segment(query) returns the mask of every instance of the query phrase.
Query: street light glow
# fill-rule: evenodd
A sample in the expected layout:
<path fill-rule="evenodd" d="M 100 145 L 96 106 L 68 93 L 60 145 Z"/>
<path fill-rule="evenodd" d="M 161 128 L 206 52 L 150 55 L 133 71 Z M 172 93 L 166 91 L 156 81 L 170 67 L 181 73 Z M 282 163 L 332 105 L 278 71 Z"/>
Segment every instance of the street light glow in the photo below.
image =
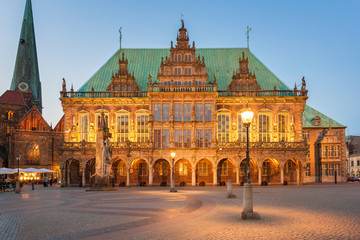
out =
<path fill-rule="evenodd" d="M 170 154 L 173 160 L 175 158 L 176 154 L 175 152 L 171 152 L 171 154 Z"/>
<path fill-rule="evenodd" d="M 252 111 L 248 110 L 246 111 L 241 113 L 242 121 L 244 125 L 250 125 L 252 122 L 254 114 Z"/>

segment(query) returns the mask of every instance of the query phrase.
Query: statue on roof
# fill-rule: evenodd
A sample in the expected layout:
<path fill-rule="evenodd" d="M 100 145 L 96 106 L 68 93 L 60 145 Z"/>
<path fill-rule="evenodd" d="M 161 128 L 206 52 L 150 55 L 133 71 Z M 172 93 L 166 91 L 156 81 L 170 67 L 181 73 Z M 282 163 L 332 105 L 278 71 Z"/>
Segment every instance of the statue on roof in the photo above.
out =
<path fill-rule="evenodd" d="M 304 91 L 302 90 L 306 90 L 306 84 L 305 79 L 303 76 L 302 81 L 301 90 Z"/>
<path fill-rule="evenodd" d="M 152 78 L 151 80 L 152 76 L 153 75 L 149 74 L 148 79 L 149 82 L 147 83 L 150 85 L 152 85 Z"/>
<path fill-rule="evenodd" d="M 62 78 L 63 81 L 62 86 L 62 91 L 65 92 L 66 92 L 66 83 L 65 78 Z"/>
<path fill-rule="evenodd" d="M 216 77 L 214 73 L 213 78 L 213 84 L 216 85 L 217 84 L 216 81 Z"/>

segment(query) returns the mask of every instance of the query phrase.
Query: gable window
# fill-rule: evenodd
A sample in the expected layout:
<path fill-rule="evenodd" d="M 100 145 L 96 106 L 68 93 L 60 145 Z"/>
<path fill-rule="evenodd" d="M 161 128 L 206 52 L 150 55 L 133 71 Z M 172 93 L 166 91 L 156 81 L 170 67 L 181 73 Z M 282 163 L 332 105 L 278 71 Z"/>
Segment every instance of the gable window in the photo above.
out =
<path fill-rule="evenodd" d="M 185 75 L 191 75 L 191 68 L 185 68 Z"/>
<path fill-rule="evenodd" d="M 246 142 L 246 128 L 243 123 L 242 120 L 241 114 L 238 114 L 238 140 L 242 142 Z M 251 128 L 249 128 L 249 140 L 251 139 L 250 136 L 250 132 Z"/>
<path fill-rule="evenodd" d="M 181 55 L 176 54 L 175 56 L 174 54 L 174 62 L 180 62 L 181 60 Z"/>
<path fill-rule="evenodd" d="M 181 75 L 181 68 L 175 68 L 175 75 Z"/>
<path fill-rule="evenodd" d="M 185 55 L 185 62 L 191 62 L 191 55 Z"/>

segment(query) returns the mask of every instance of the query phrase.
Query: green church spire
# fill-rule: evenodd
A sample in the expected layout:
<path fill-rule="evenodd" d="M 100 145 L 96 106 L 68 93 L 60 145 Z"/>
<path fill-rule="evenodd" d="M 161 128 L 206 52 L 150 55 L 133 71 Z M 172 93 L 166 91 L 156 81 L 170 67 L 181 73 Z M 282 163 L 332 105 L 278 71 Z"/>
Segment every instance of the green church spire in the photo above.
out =
<path fill-rule="evenodd" d="M 26 0 L 26 3 L 21 31 L 15 65 L 13 77 L 10 89 L 13 90 L 19 89 L 23 91 L 30 90 L 33 96 L 34 101 L 33 101 L 32 105 L 36 105 L 40 112 L 42 111 L 41 88 L 36 47 L 35 35 L 33 19 L 31 0 Z"/>

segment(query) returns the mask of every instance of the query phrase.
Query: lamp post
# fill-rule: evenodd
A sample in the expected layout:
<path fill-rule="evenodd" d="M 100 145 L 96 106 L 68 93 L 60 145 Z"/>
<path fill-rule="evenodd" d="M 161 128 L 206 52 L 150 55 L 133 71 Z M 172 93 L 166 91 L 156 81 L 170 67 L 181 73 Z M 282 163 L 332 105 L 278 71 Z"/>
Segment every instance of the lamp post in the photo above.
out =
<path fill-rule="evenodd" d="M 252 186 L 250 180 L 250 167 L 249 160 L 250 162 L 249 155 L 249 128 L 253 119 L 253 117 L 254 113 L 252 111 L 248 110 L 242 113 L 241 112 L 242 121 L 244 125 L 246 128 L 247 141 L 246 160 L 246 170 L 244 187 L 243 198 L 243 206 L 242 219 L 246 220 L 249 219 L 260 219 L 260 215 L 257 213 L 253 212 L 253 199 Z"/>
<path fill-rule="evenodd" d="M 170 192 L 177 192 L 177 189 L 176 191 L 175 186 L 174 171 L 175 173 L 174 168 L 175 168 L 174 164 L 174 161 L 176 154 L 175 152 L 171 152 L 171 155 L 170 153 L 172 160 L 172 172 L 171 176 L 172 174 L 171 181 L 171 187 Z"/>
<path fill-rule="evenodd" d="M 16 159 L 18 163 L 18 173 L 17 177 L 16 186 L 15 193 L 18 194 L 20 193 L 20 185 L 19 178 L 20 180 L 19 168 L 19 164 L 21 156 L 19 154 L 18 156 L 17 154 Z"/>

